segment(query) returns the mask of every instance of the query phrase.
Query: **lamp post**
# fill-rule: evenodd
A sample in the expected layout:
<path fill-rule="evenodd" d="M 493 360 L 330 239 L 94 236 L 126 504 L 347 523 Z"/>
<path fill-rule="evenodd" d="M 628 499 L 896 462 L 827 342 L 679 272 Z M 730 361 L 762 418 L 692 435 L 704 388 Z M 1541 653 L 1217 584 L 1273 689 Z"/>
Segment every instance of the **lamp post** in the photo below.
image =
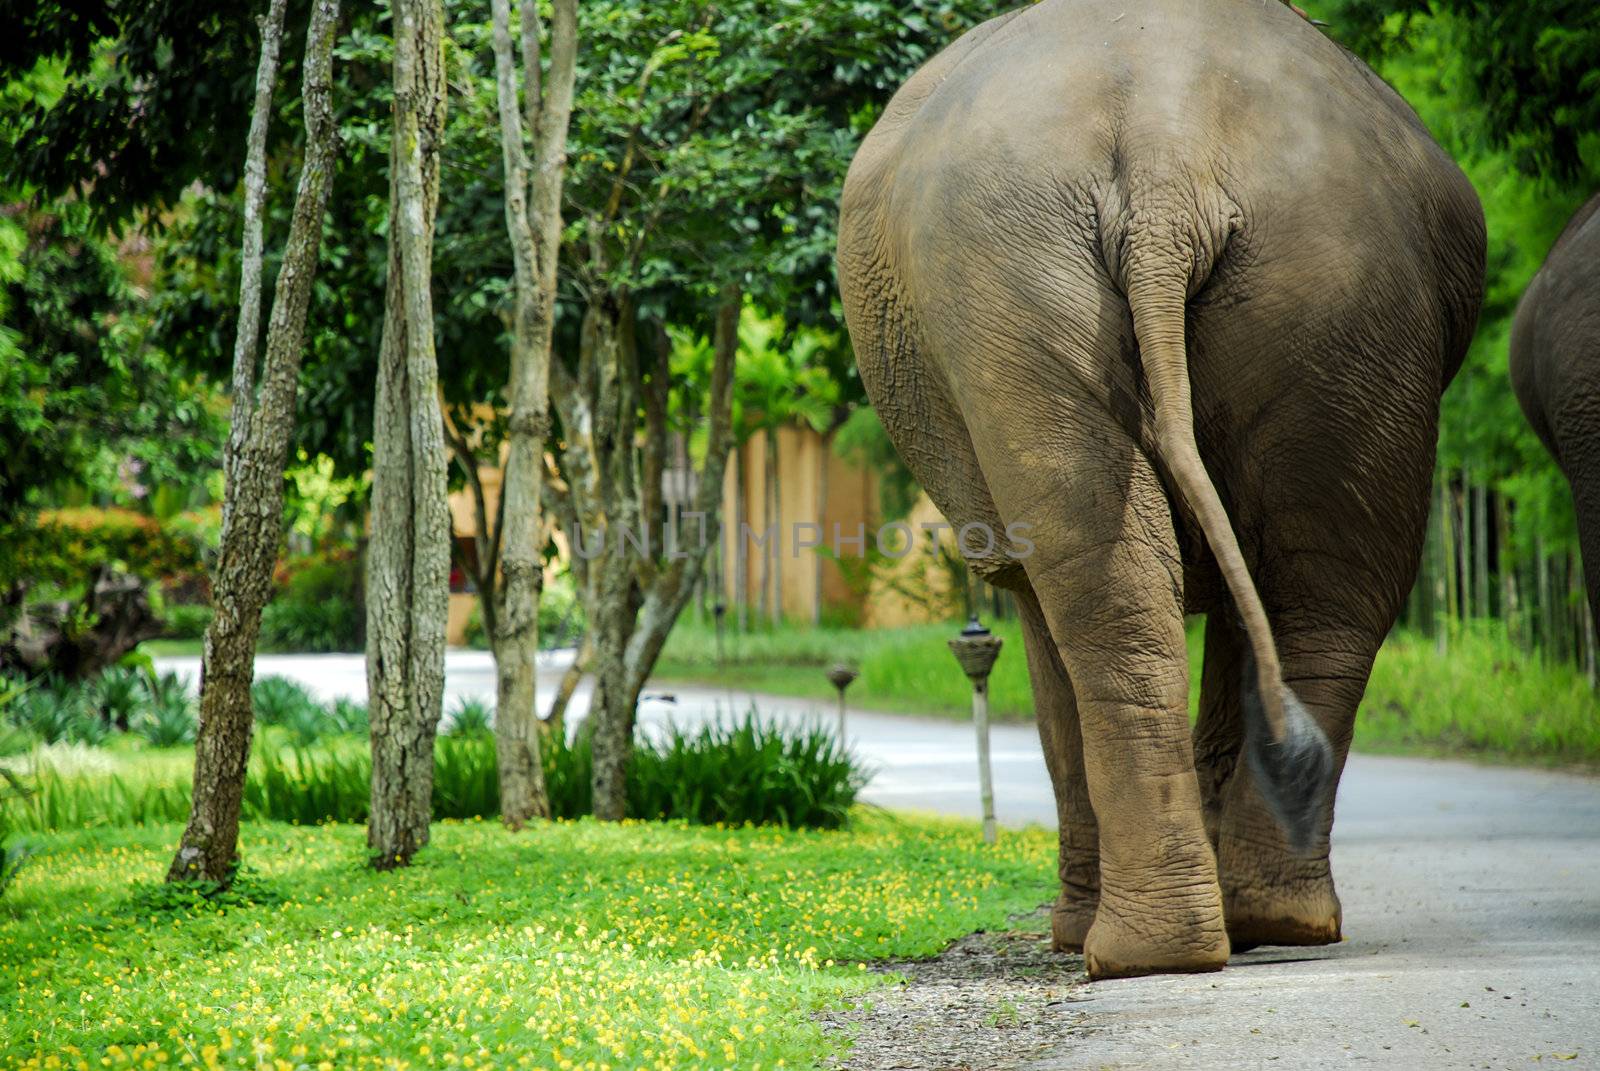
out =
<path fill-rule="evenodd" d="M 724 666 L 723 632 L 724 621 L 727 608 L 725 603 L 719 599 L 713 606 L 717 665 L 720 670 Z"/>
<path fill-rule="evenodd" d="M 859 675 L 855 669 L 841 661 L 829 668 L 826 673 L 827 678 L 838 692 L 838 738 L 841 748 L 846 744 L 846 715 L 845 694 L 848 687 Z"/>
<path fill-rule="evenodd" d="M 996 842 L 996 828 L 988 719 L 988 679 L 1003 642 L 984 627 L 975 612 L 958 636 L 949 641 L 949 646 L 973 686 L 973 712 L 977 743 L 984 841 L 989 845 Z"/>

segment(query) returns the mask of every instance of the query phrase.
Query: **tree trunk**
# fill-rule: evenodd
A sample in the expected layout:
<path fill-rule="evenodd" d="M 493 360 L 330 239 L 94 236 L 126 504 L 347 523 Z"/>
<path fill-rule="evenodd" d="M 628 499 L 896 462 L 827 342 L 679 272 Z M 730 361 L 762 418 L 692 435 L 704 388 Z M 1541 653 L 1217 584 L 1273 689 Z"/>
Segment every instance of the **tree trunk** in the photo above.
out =
<path fill-rule="evenodd" d="M 614 474 L 609 480 L 594 479 L 586 495 L 592 526 L 607 533 L 603 554 L 590 564 L 591 576 L 598 569 L 598 582 L 591 585 L 587 609 L 594 646 L 596 694 L 591 706 L 594 815 L 601 820 L 620 820 L 626 813 L 626 786 L 638 697 L 671 630 L 705 568 L 708 548 L 697 536 L 678 533 L 678 556 L 662 560 L 635 548 L 608 527 L 639 523 L 639 496 L 628 480 L 628 452 L 636 438 L 628 422 L 636 418 L 637 406 L 630 401 L 638 374 L 628 332 L 600 332 L 606 342 L 594 351 L 618 365 L 616 394 L 601 399 L 601 407 L 621 417 L 621 424 L 605 436 L 572 436 L 566 449 L 591 451 L 590 472 Z M 722 291 L 716 323 L 706 454 L 699 477 L 694 515 L 715 532 L 731 441 L 732 384 L 741 291 L 731 284 Z M 563 375 L 561 390 L 565 427 L 582 427 L 587 407 L 573 380 Z M 667 541 L 662 539 L 652 553 L 659 555 Z"/>
<path fill-rule="evenodd" d="M 540 748 L 536 666 L 544 536 L 541 490 L 545 442 L 549 431 L 548 388 L 562 223 L 561 200 L 577 50 L 576 0 L 554 0 L 549 78 L 541 78 L 537 0 L 522 0 L 520 19 L 526 118 L 535 135 L 536 155 L 531 167 L 524 153 L 524 113 L 518 109 L 516 70 L 511 45 L 509 0 L 492 0 L 492 18 L 505 190 L 505 218 L 513 253 L 515 289 L 509 388 L 508 453 L 502 489 L 501 584 L 502 600 L 494 643 L 497 677 L 496 741 L 502 820 L 512 829 L 550 813 Z"/>
<path fill-rule="evenodd" d="M 314 0 L 307 37 L 302 90 L 306 146 L 290 227 L 276 284 L 263 361 L 260 399 L 253 402 L 254 340 L 237 339 L 233 380 L 235 423 L 224 451 L 225 488 L 222 531 L 212 584 L 214 615 L 205 638 L 191 815 L 167 879 L 230 882 L 236 865 L 240 810 L 253 728 L 250 689 L 261 610 L 270 596 L 272 573 L 281 539 L 283 471 L 293 418 L 302 341 L 337 142 L 331 99 L 332 54 L 338 19 L 338 0 Z M 246 171 L 262 175 L 267 119 L 282 28 L 282 5 L 275 2 L 263 28 L 263 44 L 248 157 L 259 166 Z M 255 293 L 241 292 L 241 333 L 250 331 L 251 305 L 259 303 L 259 264 L 242 272 L 242 288 L 255 285 Z M 264 180 L 247 193 L 247 228 L 258 228 Z M 254 220 L 248 216 L 251 195 L 256 198 Z"/>
<path fill-rule="evenodd" d="M 586 633 L 581 639 L 574 655 L 574 659 L 564 672 L 543 725 L 547 739 L 561 739 L 565 732 L 565 716 L 571 700 L 592 662 L 594 648 Z"/>
<path fill-rule="evenodd" d="M 451 529 L 447 497 L 447 459 L 438 386 L 431 297 L 431 261 L 446 103 L 442 14 L 439 0 L 396 0 L 388 280 L 375 409 L 371 541 L 368 556 L 367 664 L 373 766 L 368 841 L 372 864 L 381 870 L 406 865 L 430 837 L 435 736 L 442 711 Z"/>

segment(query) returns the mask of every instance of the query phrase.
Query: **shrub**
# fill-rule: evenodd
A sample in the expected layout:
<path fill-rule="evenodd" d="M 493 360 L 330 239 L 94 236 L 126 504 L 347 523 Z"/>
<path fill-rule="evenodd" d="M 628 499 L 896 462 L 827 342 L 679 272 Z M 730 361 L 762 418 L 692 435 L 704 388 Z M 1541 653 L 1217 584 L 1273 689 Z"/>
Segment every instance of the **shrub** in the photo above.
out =
<path fill-rule="evenodd" d="M 102 743 L 109 732 L 92 702 L 92 686 L 53 681 L 48 681 L 18 696 L 7 708 L 7 713 L 13 725 L 32 734 L 45 744 L 72 742 L 94 745 Z"/>
<path fill-rule="evenodd" d="M 251 698 L 256 720 L 265 725 L 281 725 L 298 716 L 306 706 L 320 710 L 319 704 L 305 687 L 297 682 L 281 676 L 267 676 L 255 680 L 251 687 Z"/>
<path fill-rule="evenodd" d="M 127 509 L 85 507 L 42 511 L 34 520 L 15 523 L 0 530 L 0 541 L 5 548 L 0 557 L 0 578 L 15 573 L 32 581 L 71 587 L 105 566 L 121 568 L 147 580 L 201 568 L 200 546 L 192 536 L 154 519 Z"/>
<path fill-rule="evenodd" d="M 483 624 L 480 605 L 475 601 L 469 610 L 468 615 L 463 627 L 463 640 L 466 646 L 475 650 L 487 650 L 491 647 Z"/>
<path fill-rule="evenodd" d="M 659 743 L 639 742 L 628 777 L 628 815 L 645 819 L 682 819 L 697 823 L 758 824 L 833 828 L 843 824 L 867 775 L 820 727 L 790 729 L 763 722 L 754 708 L 740 721 L 688 731 L 672 728 Z M 371 758 L 366 748 L 323 744 L 312 747 L 260 747 L 248 774 L 243 804 L 245 818 L 312 824 L 325 821 L 366 822 L 370 807 Z M 47 766 L 35 773 L 35 791 L 19 813 L 26 828 L 42 830 L 179 821 L 189 814 L 189 782 L 161 784 L 130 777 L 65 775 Z M 487 733 L 443 736 L 436 743 L 433 806 L 435 819 L 489 817 L 500 811 L 495 743 Z M 542 751 L 553 815 L 572 819 L 591 812 L 592 751 L 582 736 L 575 742 L 549 740 Z"/>
<path fill-rule="evenodd" d="M 433 812 L 435 819 L 486 817 L 498 815 L 500 807 L 497 760 L 494 741 L 486 732 L 467 735 L 455 735 L 442 738 L 436 743 Z"/>
<path fill-rule="evenodd" d="M 774 824 L 790 827 L 837 828 L 844 824 L 867 775 L 830 733 L 816 725 L 794 730 L 762 720 L 753 706 L 742 720 L 729 724 L 712 723 L 688 733 L 674 726 L 661 746 L 638 748 L 628 782 L 628 813 L 638 818 L 680 818 L 699 823 Z"/>
<path fill-rule="evenodd" d="M 364 630 L 360 562 L 354 554 L 345 550 L 292 558 L 279 567 L 276 579 L 277 587 L 273 600 L 263 609 L 261 641 L 264 648 L 307 652 L 354 651 L 362 649 Z"/>
<path fill-rule="evenodd" d="M 346 697 L 337 697 L 329 708 L 329 717 L 335 731 L 342 733 L 364 735 L 370 732 L 370 715 L 368 705 Z"/>
<path fill-rule="evenodd" d="M 22 754 L 30 750 L 40 741 L 32 732 L 0 721 L 0 759 Z"/>
<path fill-rule="evenodd" d="M 279 596 L 262 609 L 260 642 L 263 649 L 299 652 L 320 652 L 353 651 L 360 649 L 362 625 L 360 613 L 354 604 L 340 599 L 323 602 L 304 601 L 288 596 Z"/>
<path fill-rule="evenodd" d="M 448 716 L 447 734 L 455 736 L 483 735 L 492 734 L 494 707 L 485 700 L 475 697 L 460 697 Z"/>
<path fill-rule="evenodd" d="M 191 640 L 203 638 L 213 615 L 213 610 L 209 606 L 198 604 L 194 605 L 173 605 L 166 607 L 163 613 L 163 629 L 162 636 L 166 638 Z"/>
<path fill-rule="evenodd" d="M 89 698 L 107 725 L 127 729 L 145 704 L 146 696 L 145 682 L 138 670 L 125 666 L 114 666 L 107 669 L 92 682 Z"/>
<path fill-rule="evenodd" d="M 173 747 L 194 742 L 197 730 L 197 719 L 193 700 L 189 691 L 189 680 L 173 672 L 168 672 L 148 682 L 144 704 L 130 726 L 152 745 L 158 747 Z"/>

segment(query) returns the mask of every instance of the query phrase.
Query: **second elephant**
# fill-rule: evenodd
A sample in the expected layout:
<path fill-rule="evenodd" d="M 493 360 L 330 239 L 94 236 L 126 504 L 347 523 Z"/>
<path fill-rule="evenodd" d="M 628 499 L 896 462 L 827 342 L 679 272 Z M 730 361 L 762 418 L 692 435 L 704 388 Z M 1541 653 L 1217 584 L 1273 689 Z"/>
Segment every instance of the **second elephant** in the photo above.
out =
<path fill-rule="evenodd" d="M 1577 212 L 1555 243 L 1518 305 L 1511 336 L 1510 369 L 1514 392 L 1533 429 L 1555 459 L 1572 487 L 1591 614 L 1600 624 L 1600 195 L 1596 195 Z"/>

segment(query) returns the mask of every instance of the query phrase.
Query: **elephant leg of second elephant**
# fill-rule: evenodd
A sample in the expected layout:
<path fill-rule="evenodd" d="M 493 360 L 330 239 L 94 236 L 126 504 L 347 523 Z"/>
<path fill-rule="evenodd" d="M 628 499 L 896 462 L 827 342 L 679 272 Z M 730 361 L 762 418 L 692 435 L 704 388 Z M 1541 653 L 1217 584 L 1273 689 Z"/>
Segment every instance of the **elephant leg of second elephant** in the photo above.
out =
<path fill-rule="evenodd" d="M 1058 809 L 1060 893 L 1052 912 L 1052 938 L 1055 951 L 1081 952 L 1086 934 L 1093 921 L 1099 897 L 1098 829 L 1088 794 L 1076 701 L 1069 679 L 1036 598 L 1030 590 L 1016 593 L 1032 688 L 1037 725 Z"/>

